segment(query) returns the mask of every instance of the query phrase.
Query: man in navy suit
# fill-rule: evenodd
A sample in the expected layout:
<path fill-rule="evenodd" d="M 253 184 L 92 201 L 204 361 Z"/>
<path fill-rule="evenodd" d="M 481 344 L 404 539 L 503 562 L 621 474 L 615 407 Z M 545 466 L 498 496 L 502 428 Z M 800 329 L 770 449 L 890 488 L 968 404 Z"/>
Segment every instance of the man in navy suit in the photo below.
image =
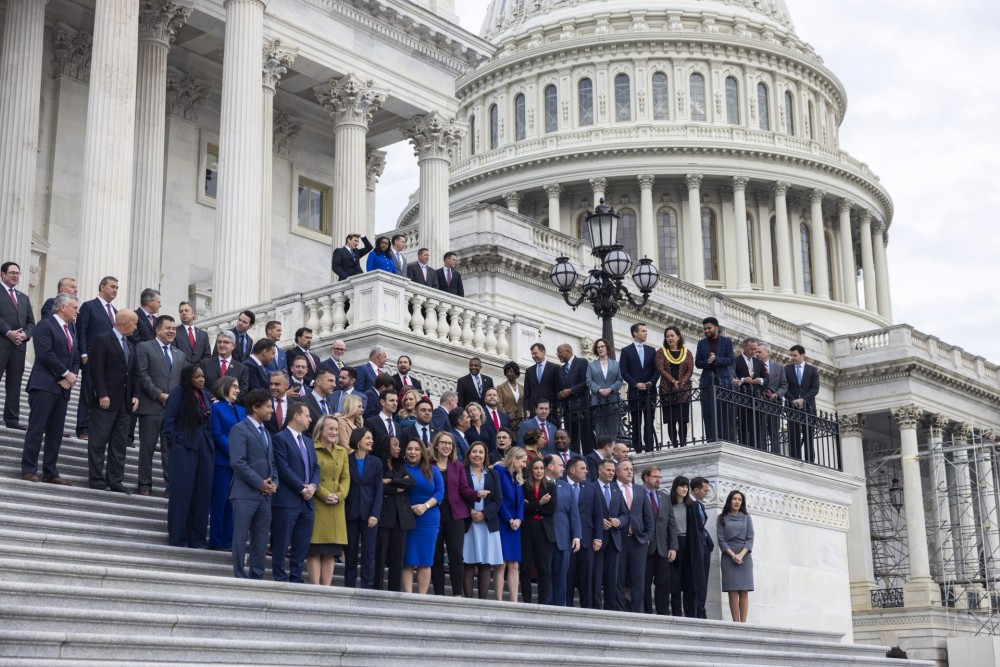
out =
<path fill-rule="evenodd" d="M 596 438 L 594 451 L 585 456 L 585 460 L 588 472 L 587 480 L 595 483 L 598 479 L 598 470 L 602 461 L 612 458 L 615 444 L 615 440 L 613 436 L 607 435 L 601 435 Z"/>
<path fill-rule="evenodd" d="M 450 415 L 451 411 L 460 406 L 457 392 L 451 391 L 445 391 L 441 394 L 438 406 L 433 410 L 431 422 L 432 426 L 439 431 L 446 431 L 451 429 Z"/>
<path fill-rule="evenodd" d="M 550 402 L 546 399 L 540 399 L 535 407 L 534 417 L 522 421 L 518 431 L 518 445 L 524 447 L 524 436 L 529 429 L 539 429 L 542 433 L 542 444 L 540 451 L 546 454 L 555 452 L 555 433 L 557 429 L 548 419 L 550 412 Z"/>
<path fill-rule="evenodd" d="M 720 335 L 718 320 L 713 317 L 708 317 L 703 320 L 704 336 L 698 343 L 694 365 L 702 371 L 699 381 L 701 409 L 705 428 L 705 437 L 708 442 L 729 438 L 727 417 L 728 411 L 723 403 L 716 403 L 716 389 L 720 387 L 731 389 L 734 357 L 731 339 Z"/>
<path fill-rule="evenodd" d="M 134 345 L 151 340 L 156 337 L 155 328 L 155 322 L 161 306 L 161 295 L 157 290 L 150 288 L 144 288 L 140 296 L 140 306 L 135 312 L 137 316 L 137 326 L 131 338 Z"/>
<path fill-rule="evenodd" d="M 335 412 L 340 413 L 344 399 L 351 395 L 355 395 L 361 400 L 363 413 L 367 405 L 368 397 L 365 392 L 357 390 L 357 370 L 351 367 L 346 367 L 340 372 L 338 385 L 339 389 L 333 392 L 329 399 L 329 403 Z"/>
<path fill-rule="evenodd" d="M 713 528 L 709 525 L 708 516 L 704 504 L 704 500 L 710 489 L 710 482 L 701 476 L 690 479 L 689 493 L 692 498 L 698 518 L 701 523 L 705 540 L 701 550 L 703 555 L 702 572 L 705 578 L 700 582 L 701 586 L 696 592 L 695 599 L 695 617 L 700 618 L 707 618 L 707 613 L 705 607 L 707 598 L 708 582 L 710 575 L 711 555 L 715 545 L 712 536 Z"/>
<path fill-rule="evenodd" d="M 57 294 L 67 294 L 77 299 L 77 281 L 73 278 L 69 277 L 65 277 L 60 279 L 57 285 Z M 40 319 L 43 319 L 51 315 L 55 297 L 49 297 L 43 304 L 40 313 Z"/>
<path fill-rule="evenodd" d="M 492 378 L 481 373 L 482 363 L 478 356 L 470 359 L 468 363 L 469 373 L 459 378 L 456 383 L 456 387 L 458 406 L 465 407 L 471 402 L 482 403 L 486 390 L 494 387 L 494 382 Z"/>
<path fill-rule="evenodd" d="M 536 342 L 530 347 L 531 356 L 535 364 L 525 369 L 524 394 L 523 403 L 525 414 L 534 414 L 537 402 L 543 399 L 549 401 L 550 408 L 557 405 L 558 395 L 560 388 L 559 372 L 556 365 L 547 361 L 545 345 Z M 546 417 L 555 423 L 555 417 L 551 412 Z"/>
<path fill-rule="evenodd" d="M 307 363 L 308 369 L 305 376 L 307 386 L 314 380 L 316 372 L 320 366 L 321 362 L 318 356 L 311 351 L 311 345 L 313 337 L 313 331 L 306 327 L 302 327 L 295 331 L 295 339 L 296 345 L 287 352 L 287 362 L 290 366 L 297 358 L 304 358 Z"/>
<path fill-rule="evenodd" d="M 235 324 L 234 328 L 228 331 L 233 335 L 235 346 L 232 352 L 232 356 L 239 362 L 243 362 L 248 358 L 252 351 L 254 340 L 247 332 L 254 325 L 256 317 L 252 311 L 248 310 L 244 310 L 239 315 Z"/>
<path fill-rule="evenodd" d="M 117 310 L 112 304 L 117 295 L 119 287 L 118 279 L 112 276 L 105 276 L 100 280 L 98 296 L 81 304 L 79 308 L 79 315 L 76 322 L 76 332 L 79 342 L 79 352 L 82 366 L 81 395 L 88 395 L 91 390 L 88 374 L 86 369 L 90 342 L 99 335 L 113 330 Z M 76 429 L 77 436 L 86 439 L 89 432 L 89 410 L 85 399 L 78 402 Z"/>
<path fill-rule="evenodd" d="M 346 237 L 344 246 L 334 250 L 332 258 L 332 270 L 338 276 L 339 280 L 346 280 L 352 276 L 362 274 L 361 259 L 374 248 L 367 237 L 356 233 L 351 233 Z M 363 249 L 358 250 L 359 241 L 363 243 Z"/>
<path fill-rule="evenodd" d="M 434 437 L 439 431 L 433 427 L 431 422 L 433 410 L 433 406 L 430 399 L 425 398 L 418 401 L 415 411 L 415 423 L 403 430 L 403 439 L 401 439 L 401 446 L 405 447 L 402 443 L 408 442 L 413 439 L 423 442 L 429 448 Z"/>
<path fill-rule="evenodd" d="M 422 393 L 424 392 L 422 384 L 420 380 L 411 374 L 412 362 L 408 355 L 400 355 L 397 361 L 397 372 L 393 376 L 395 390 L 399 395 L 405 390 L 413 387 Z"/>
<path fill-rule="evenodd" d="M 622 537 L 622 553 L 619 561 L 618 586 L 616 604 L 619 611 L 626 611 L 625 588 L 629 587 L 631 594 L 631 612 L 644 613 L 645 568 L 648 552 L 648 545 L 654 533 L 654 522 L 651 502 L 642 485 L 633 483 L 633 464 L 626 460 L 618 464 L 617 478 L 625 503 L 629 517 L 628 526 Z"/>
<path fill-rule="evenodd" d="M 594 542 L 603 532 L 602 526 L 603 514 L 597 484 L 587 479 L 588 469 L 584 458 L 576 457 L 569 460 L 567 480 L 577 505 L 580 522 L 580 549 L 570 554 L 569 568 L 567 576 L 566 606 L 572 606 L 575 589 L 579 591 L 580 607 L 585 608 L 593 608 L 594 562 Z"/>
<path fill-rule="evenodd" d="M 632 448 L 636 453 L 651 452 L 655 449 L 656 439 L 654 421 L 657 375 L 655 364 L 656 349 L 645 344 L 648 333 L 646 324 L 636 323 L 630 327 L 633 342 L 620 351 L 620 372 L 628 387 L 627 396 L 631 418 L 632 434 Z"/>
<path fill-rule="evenodd" d="M 320 368 L 317 373 L 311 389 L 305 394 L 304 401 L 308 407 L 313 424 L 317 423 L 321 416 L 336 413 L 335 404 L 331 404 L 330 399 L 331 395 L 335 393 L 336 381 L 334 374 L 325 368 Z"/>
<path fill-rule="evenodd" d="M 182 325 L 178 330 L 173 344 L 184 353 L 186 359 L 193 364 L 199 364 L 201 360 L 211 357 L 212 349 L 207 332 L 194 326 L 196 314 L 192 305 L 185 301 L 178 305 L 178 314 Z M 210 390 L 212 386 L 206 383 L 206 388 Z"/>
<path fill-rule="evenodd" d="M 552 516 L 553 534 L 549 541 L 553 544 L 550 559 L 550 569 L 551 583 L 548 600 L 540 602 L 557 606 L 566 606 L 569 569 L 571 554 L 579 552 L 581 545 L 581 521 L 573 487 L 563 477 L 565 469 L 563 460 L 559 455 L 551 454 L 544 457 L 545 471 L 548 478 L 556 482 L 556 511 Z"/>
<path fill-rule="evenodd" d="M 562 344 L 557 347 L 557 356 L 563 364 L 559 372 L 560 390 L 558 394 L 563 420 L 569 434 L 572 451 L 585 454 L 592 450 L 590 420 L 590 395 L 587 383 L 588 364 L 586 360 L 575 356 L 570 344 Z"/>
<path fill-rule="evenodd" d="M 281 322 L 274 320 L 266 322 L 265 329 L 265 337 L 275 343 L 275 355 L 271 362 L 265 366 L 266 370 L 270 373 L 280 370 L 288 372 L 289 367 L 289 363 L 286 352 L 281 348 L 280 343 L 283 333 L 283 328 Z M 318 357 L 315 362 L 318 364 Z"/>
<path fill-rule="evenodd" d="M 0 298 L 0 359 L 0 376 L 6 374 L 4 412 L 4 423 L 10 428 L 17 428 L 24 430 L 19 421 L 21 383 L 24 371 L 27 342 L 31 338 L 35 325 L 32 307 L 27 295 L 15 289 L 19 282 L 21 274 L 19 265 L 14 262 L 5 262 L 0 269 L 0 279 L 4 293 Z"/>
<path fill-rule="evenodd" d="M 456 407 L 449 412 L 449 431 L 453 437 L 455 450 L 459 461 L 464 461 L 465 454 L 469 448 L 469 444 L 463 433 L 470 427 L 470 420 L 464 408 Z"/>
<path fill-rule="evenodd" d="M 749 400 L 762 398 L 764 386 L 766 382 L 763 363 L 756 357 L 757 339 L 748 336 L 742 343 L 742 353 L 734 358 L 734 376 L 731 387 Z M 753 404 L 739 407 L 738 414 L 738 440 L 739 444 L 756 448 L 762 447 L 765 414 L 755 412 Z"/>
<path fill-rule="evenodd" d="M 272 510 L 271 499 L 278 489 L 279 479 L 275 464 L 271 437 L 263 425 L 271 416 L 272 408 L 268 391 L 253 390 L 246 395 L 245 402 L 248 417 L 231 428 L 229 436 L 230 459 L 234 475 L 229 495 L 233 508 L 233 524 L 232 561 L 235 578 L 248 578 L 245 563 L 247 537 L 250 537 L 249 578 L 259 579 L 263 577 Z"/>
<path fill-rule="evenodd" d="M 374 383 L 377 376 L 383 373 L 383 367 L 386 361 L 386 352 L 380 347 L 376 346 L 370 350 L 368 362 L 357 367 L 356 382 L 356 391 L 363 393 L 374 387 Z"/>
<path fill-rule="evenodd" d="M 270 372 L 269 383 L 269 389 L 272 400 L 273 413 L 271 419 L 264 425 L 273 435 L 285 428 L 291 422 L 291 413 L 289 409 L 292 403 L 298 402 L 298 398 L 293 399 L 288 397 L 289 377 L 284 370 Z"/>
<path fill-rule="evenodd" d="M 795 421 L 794 417 L 802 417 L 816 414 L 816 405 L 815 400 L 820 388 L 818 368 L 805 362 L 805 348 L 800 345 L 795 345 L 790 348 L 790 363 L 785 367 L 788 389 L 786 399 L 794 419 L 789 421 L 789 454 L 792 458 L 800 459 L 802 455 L 802 445 L 805 440 L 806 461 L 815 462 L 815 455 L 813 439 L 813 429 L 801 421 Z"/>
<path fill-rule="evenodd" d="M 308 436 L 311 419 L 308 408 L 303 402 L 289 405 L 287 426 L 273 436 L 274 462 L 279 482 L 278 488 L 271 500 L 272 509 L 271 530 L 272 560 L 272 573 L 274 581 L 289 581 L 293 583 L 303 583 L 302 572 L 312 535 L 314 520 L 314 498 L 319 482 L 319 468 L 312 440 Z M 285 568 L 285 555 L 291 546 L 287 572 Z"/>
<path fill-rule="evenodd" d="M 501 428 L 510 427 L 510 417 L 501 409 L 500 404 L 499 394 L 496 388 L 491 388 L 485 391 L 483 398 L 486 412 L 485 416 L 485 422 L 493 429 L 494 433 L 498 433 Z"/>
<path fill-rule="evenodd" d="M 394 390 L 383 390 L 379 396 L 380 412 L 374 416 L 365 419 L 364 426 L 372 431 L 376 444 L 391 437 L 400 438 L 402 434 L 398 424 L 394 422 L 393 417 L 397 410 L 398 398 Z"/>
<path fill-rule="evenodd" d="M 35 328 L 33 340 L 35 359 L 27 385 L 30 411 L 21 464 L 22 478 L 28 481 L 37 481 L 38 459 L 44 435 L 45 445 L 43 468 L 43 481 L 67 486 L 72 484 L 58 475 L 57 463 L 70 393 L 76 382 L 80 364 L 79 350 L 76 336 L 70 327 L 77 317 L 78 301 L 67 295 L 58 295 L 53 306 L 53 316 L 44 320 Z"/>
<path fill-rule="evenodd" d="M 435 271 L 428 263 L 430 255 L 428 248 L 420 248 L 417 253 L 417 262 L 406 265 L 406 276 L 414 282 L 423 285 L 434 288 L 438 288 L 437 276 Z"/>
<path fill-rule="evenodd" d="M 616 468 L 614 461 L 604 460 L 598 468 L 598 502 L 602 511 L 601 529 L 597 531 L 593 544 L 595 554 L 594 563 L 594 584 L 593 595 L 594 607 L 612 611 L 617 608 L 617 597 L 619 561 L 623 546 L 622 534 L 628 527 L 628 510 L 621 492 L 615 480 Z"/>
<path fill-rule="evenodd" d="M 436 274 L 438 289 L 461 297 L 465 296 L 461 275 L 455 268 L 457 264 L 458 258 L 456 253 L 449 251 L 444 254 L 442 268 L 437 269 Z"/>
<path fill-rule="evenodd" d="M 376 377 L 375 382 L 373 387 L 365 392 L 365 402 L 363 412 L 363 418 L 367 419 L 371 417 L 376 416 L 381 408 L 380 397 L 383 392 L 387 390 L 395 391 L 393 377 L 386 373 L 383 373 Z"/>
<path fill-rule="evenodd" d="M 266 369 L 267 364 L 273 361 L 277 347 L 270 339 L 264 338 L 255 342 L 251 354 L 245 363 L 249 371 L 248 390 L 259 389 L 270 391 L 270 374 Z M 240 390 L 245 390 L 242 386 Z"/>

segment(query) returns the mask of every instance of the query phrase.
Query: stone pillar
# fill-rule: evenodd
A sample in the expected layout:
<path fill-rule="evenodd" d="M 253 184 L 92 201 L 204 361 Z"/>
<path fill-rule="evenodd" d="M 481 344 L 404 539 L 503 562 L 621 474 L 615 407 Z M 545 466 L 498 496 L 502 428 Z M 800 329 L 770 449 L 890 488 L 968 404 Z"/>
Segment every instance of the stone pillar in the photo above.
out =
<path fill-rule="evenodd" d="M 334 178 L 332 228 L 332 245 L 339 248 L 350 233 L 360 233 L 367 228 L 367 216 L 365 210 L 366 188 L 366 164 L 365 157 L 367 132 L 374 114 L 385 102 L 385 95 L 375 90 L 373 82 L 363 80 L 353 74 L 347 74 L 314 89 L 318 101 L 328 111 L 333 122 L 334 138 Z M 428 215 L 434 216 L 437 212 L 425 208 L 427 196 L 421 188 L 420 219 L 423 223 Z M 421 169 L 421 183 L 423 186 L 423 169 Z"/>
<path fill-rule="evenodd" d="M 0 53 L 0 156 L 3 162 L 0 174 L 0 261 L 16 261 L 26 275 L 25 286 L 31 263 L 31 243 L 34 214 L 35 182 L 38 146 L 46 0 L 8 0 L 6 9 Z"/>
<path fill-rule="evenodd" d="M 138 304 L 141 291 L 146 288 L 160 289 L 162 255 L 167 81 L 167 59 L 170 46 L 178 29 L 186 22 L 190 14 L 190 9 L 176 6 L 171 0 L 144 0 L 140 3 L 136 105 L 136 128 L 134 165 L 135 187 L 132 205 L 132 229 L 127 304 Z"/>
<path fill-rule="evenodd" d="M 983 567 L 989 572 L 988 581 L 996 581 L 998 564 L 997 559 L 998 539 L 998 531 L 1000 527 L 996 497 L 996 484 L 992 460 L 994 455 L 990 446 L 982 446 L 974 449 L 976 456 L 975 460 L 977 469 L 978 503 L 981 512 L 980 523 L 981 552 L 984 559 Z"/>
<path fill-rule="evenodd" d="M 865 307 L 869 312 L 877 312 L 877 290 L 874 266 L 873 243 L 871 227 L 871 212 L 866 209 L 862 209 L 860 216 L 859 233 L 861 244 L 862 266 L 864 287 Z"/>
<path fill-rule="evenodd" d="M 888 241 L 887 234 L 887 224 L 883 221 L 878 221 L 873 226 L 873 249 L 876 290 L 877 295 L 876 299 L 878 312 L 881 316 L 889 320 L 892 319 L 891 299 L 890 294 L 886 245 Z"/>
<path fill-rule="evenodd" d="M 848 521 L 851 528 L 847 535 L 852 611 L 871 610 L 871 592 L 875 587 L 870 525 L 866 488 L 866 483 L 862 485 L 852 493 L 851 504 L 848 510 Z M 865 416 L 858 414 L 840 416 L 841 440 L 844 473 L 857 477 L 864 480 L 866 476 L 864 461 L 862 433 L 865 427 Z"/>
<path fill-rule="evenodd" d="M 844 304 L 858 306 L 857 277 L 851 225 L 851 210 L 854 204 L 850 200 L 842 199 L 839 203 L 839 232 L 843 285 L 842 293 Z"/>
<path fill-rule="evenodd" d="M 746 205 L 746 189 L 749 179 L 745 177 L 733 177 L 732 183 L 736 224 L 737 280 L 737 289 L 749 291 L 752 287 L 750 269 L 750 248 L 746 225 L 747 216 Z M 761 221 L 765 225 L 768 221 Z"/>
<path fill-rule="evenodd" d="M 942 414 L 930 415 L 926 424 L 930 441 L 930 456 L 928 468 L 930 487 L 930 504 L 931 526 L 930 545 L 934 550 L 931 560 L 938 578 L 955 579 L 954 555 L 951 519 L 949 507 L 946 465 L 943 443 L 943 433 L 949 422 L 949 418 Z"/>
<path fill-rule="evenodd" d="M 794 293 L 794 278 L 792 270 L 792 252 L 790 240 L 787 203 L 786 198 L 790 186 L 788 182 L 775 182 L 774 193 L 776 239 L 779 286 L 779 292 L 789 294 Z"/>
<path fill-rule="evenodd" d="M 561 232 L 566 231 L 561 228 L 561 216 L 560 199 L 562 192 L 561 184 L 556 183 L 554 184 L 547 184 L 543 186 L 548 198 L 549 214 L 549 228 L 554 231 Z"/>
<path fill-rule="evenodd" d="M 411 142 L 414 147 L 420 171 L 420 244 L 429 249 L 432 263 L 440 261 L 450 245 L 448 192 L 449 166 L 455 150 L 468 131 L 453 118 L 447 119 L 435 111 L 427 115 L 415 117 L 411 126 L 404 128 L 403 133 Z"/>
<path fill-rule="evenodd" d="M 366 145 L 366 200 L 367 222 L 366 233 L 370 238 L 374 235 L 376 219 L 376 186 L 385 169 L 387 152 L 374 149 L 372 145 Z"/>
<path fill-rule="evenodd" d="M 940 592 L 930 573 L 924 504 L 918 450 L 917 427 L 923 411 L 915 405 L 903 405 L 890 411 L 900 430 L 902 475 L 910 575 L 904 586 L 904 607 L 909 608 L 930 606 L 940 602 Z"/>
<path fill-rule="evenodd" d="M 640 205 L 639 238 L 638 259 L 644 256 L 653 259 L 655 265 L 660 261 L 657 240 L 656 218 L 653 205 L 652 190 L 655 178 L 653 174 L 644 174 L 637 177 L 640 187 Z"/>
<path fill-rule="evenodd" d="M 519 192 L 515 191 L 511 191 L 503 194 L 502 196 L 509 211 L 515 214 L 519 213 L 519 205 L 521 201 L 521 196 Z M 553 228 L 552 221 L 550 214 L 549 227 Z M 547 188 L 551 186 L 544 186 Z M 558 201 L 557 203 L 557 210 L 558 208 Z"/>
<path fill-rule="evenodd" d="M 974 502 L 970 471 L 970 462 L 968 451 L 972 430 L 969 424 L 961 423 L 953 426 L 952 432 L 954 448 L 952 452 L 954 478 L 951 482 L 955 504 L 951 507 L 953 531 L 958 532 L 955 536 L 956 554 L 956 575 L 961 578 L 974 578 L 979 569 L 979 562 L 977 544 L 979 531 L 975 519 Z"/>
<path fill-rule="evenodd" d="M 592 188 L 594 205 L 595 207 L 602 202 L 601 201 L 606 199 L 605 194 L 607 186 L 607 177 L 598 177 L 590 179 L 589 182 Z"/>
<path fill-rule="evenodd" d="M 259 279 L 259 298 L 261 302 L 270 300 L 271 284 L 271 258 L 273 182 L 274 130 L 274 97 L 281 78 L 294 61 L 296 53 L 283 49 L 279 39 L 265 41 L 262 53 L 262 91 L 261 156 L 261 221 Z"/>
<path fill-rule="evenodd" d="M 737 249 L 739 226 L 735 219 L 734 192 L 728 185 L 719 188 L 721 216 L 721 224 L 719 238 L 721 247 L 718 279 L 724 284 L 725 289 L 736 290 L 738 283 L 738 270 L 737 265 L 740 258 Z M 745 221 L 744 219 L 743 234 L 745 239 Z"/>
<path fill-rule="evenodd" d="M 123 281 L 128 279 L 134 172 L 139 3 L 134 0 L 107 0 L 96 4 L 83 170 L 84 178 L 80 230 L 80 268 L 77 278 L 81 289 L 93 289 L 104 275 L 114 275 Z"/>
<path fill-rule="evenodd" d="M 686 236 L 688 240 L 687 246 L 686 279 L 691 283 L 701 287 L 705 287 L 704 246 L 702 228 L 700 186 L 703 179 L 703 174 L 687 174 L 684 179 L 688 189 L 689 224 Z"/>
<path fill-rule="evenodd" d="M 811 214 L 811 222 L 810 229 L 812 262 L 813 294 L 819 298 L 829 300 L 830 296 L 829 273 L 822 207 L 822 202 L 826 192 L 819 189 L 814 189 L 810 192 Z"/>
<path fill-rule="evenodd" d="M 771 230 L 771 214 L 769 205 L 770 193 L 762 190 L 758 190 L 753 193 L 756 202 L 759 225 L 759 244 L 761 261 L 758 280 L 763 287 L 765 291 L 771 292 L 775 291 L 774 274 L 775 263 L 777 259 L 772 254 Z"/>

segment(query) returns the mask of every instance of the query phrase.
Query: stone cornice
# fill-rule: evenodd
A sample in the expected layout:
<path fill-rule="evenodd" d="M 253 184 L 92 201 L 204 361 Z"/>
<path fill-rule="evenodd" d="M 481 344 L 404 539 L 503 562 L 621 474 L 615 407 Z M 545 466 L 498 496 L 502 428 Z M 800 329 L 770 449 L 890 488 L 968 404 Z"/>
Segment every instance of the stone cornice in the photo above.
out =
<path fill-rule="evenodd" d="M 938 387 L 949 387 L 963 394 L 978 399 L 993 402 L 1000 402 L 1000 389 L 961 375 L 956 375 L 953 370 L 934 365 L 931 361 L 917 357 L 875 363 L 867 363 L 857 367 L 842 369 L 836 374 L 836 389 L 840 390 L 855 387 L 878 385 L 897 380 L 920 380 Z"/>

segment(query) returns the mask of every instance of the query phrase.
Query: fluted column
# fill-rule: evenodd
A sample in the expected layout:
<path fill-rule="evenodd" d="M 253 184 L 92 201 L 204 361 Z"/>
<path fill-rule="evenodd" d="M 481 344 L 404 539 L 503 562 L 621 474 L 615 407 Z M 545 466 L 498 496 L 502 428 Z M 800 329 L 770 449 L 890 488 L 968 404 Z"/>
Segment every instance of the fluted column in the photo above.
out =
<path fill-rule="evenodd" d="M 377 150 L 372 145 L 366 145 L 366 220 L 367 224 L 366 234 L 370 237 L 374 235 L 376 216 L 376 187 L 385 169 L 387 153 L 385 151 Z"/>
<path fill-rule="evenodd" d="M 432 262 L 439 262 L 450 245 L 448 192 L 449 166 L 455 150 L 468 131 L 453 118 L 445 118 L 435 111 L 425 116 L 418 116 L 413 119 L 412 125 L 403 129 L 404 136 L 409 139 L 414 147 L 420 171 L 420 244 L 429 249 Z"/>
<path fill-rule="evenodd" d="M 826 192 L 819 189 L 814 189 L 810 192 L 811 214 L 810 234 L 811 240 L 813 291 L 814 295 L 820 298 L 829 300 L 830 296 L 829 273 L 822 207 L 822 202 Z"/>
<path fill-rule="evenodd" d="M 640 211 L 638 259 L 644 256 L 652 259 L 656 265 L 660 262 L 657 242 L 656 220 L 653 205 L 652 190 L 655 178 L 653 174 L 644 174 L 637 177 L 640 187 Z"/>
<path fill-rule="evenodd" d="M 842 199 L 839 204 L 839 236 L 841 251 L 842 275 L 844 302 L 849 305 L 858 305 L 857 275 L 851 225 L 851 210 L 854 204 L 850 200 Z"/>
<path fill-rule="evenodd" d="M 138 44 L 138 62 L 136 104 L 136 130 L 134 163 L 135 185 L 132 206 L 132 230 L 127 303 L 138 303 L 141 291 L 146 288 L 159 289 L 162 263 L 162 236 L 163 218 L 167 81 L 167 56 L 176 32 L 188 19 L 191 10 L 176 6 L 171 0 L 143 0 L 140 4 Z"/>
<path fill-rule="evenodd" d="M 543 186 L 548 198 L 549 214 L 549 228 L 558 232 L 563 232 L 561 224 L 561 214 L 560 199 L 562 192 L 561 184 L 555 183 L 553 184 L 547 184 Z"/>
<path fill-rule="evenodd" d="M 871 212 L 864 208 L 860 214 L 859 233 L 861 244 L 862 266 L 864 287 L 865 305 L 866 310 L 873 312 L 878 312 L 876 277 L 874 267 L 873 243 L 871 227 Z"/>
<path fill-rule="evenodd" d="M 883 221 L 878 221 L 873 226 L 873 249 L 876 290 L 877 295 L 876 299 L 878 312 L 882 317 L 891 320 L 892 314 L 886 249 L 887 239 L 887 224 Z"/>
<path fill-rule="evenodd" d="M 945 456 L 943 446 L 943 434 L 950 421 L 946 415 L 936 414 L 929 417 L 927 424 L 930 443 L 930 455 L 928 469 L 930 486 L 931 538 L 935 547 L 934 566 L 940 577 L 947 579 L 955 579 L 955 565 Z"/>
<path fill-rule="evenodd" d="M 519 213 L 519 205 L 521 201 L 521 196 L 519 192 L 515 191 L 511 191 L 503 194 L 502 196 L 509 211 L 515 214 Z M 550 229 L 552 226 L 552 221 L 550 216 Z"/>
<path fill-rule="evenodd" d="M 607 185 L 607 177 L 596 177 L 590 179 L 589 182 L 592 188 L 594 205 L 595 207 L 607 198 L 605 196 Z"/>
<path fill-rule="evenodd" d="M 78 282 L 81 286 L 96 286 L 104 275 L 129 276 L 129 260 L 133 192 L 139 4 L 133 0 L 107 0 L 96 4 L 83 170 L 84 182 L 81 208 L 80 267 Z"/>
<path fill-rule="evenodd" d="M 687 248 L 686 277 L 687 281 L 698 286 L 704 287 L 705 283 L 704 252 L 704 243 L 702 230 L 700 186 L 703 179 L 703 174 L 687 174 L 685 180 L 688 190 L 689 225 L 686 235 L 688 239 Z"/>
<path fill-rule="evenodd" d="M 752 286 L 750 271 L 750 249 L 747 228 L 746 195 L 746 189 L 749 179 L 745 177 L 733 177 L 732 183 L 734 207 L 736 223 L 737 279 L 737 290 L 750 290 Z"/>
<path fill-rule="evenodd" d="M 778 181 L 773 188 L 774 195 L 776 244 L 778 253 L 776 260 L 778 264 L 779 292 L 789 294 L 793 293 L 795 283 L 792 271 L 792 252 L 790 238 L 786 197 L 791 184 Z"/>
<path fill-rule="evenodd" d="M 852 605 L 852 610 L 859 611 L 871 608 L 871 592 L 875 587 L 875 583 L 867 495 L 867 483 L 863 484 L 853 492 L 848 510 L 848 519 L 851 529 L 848 533 L 848 564 Z M 839 416 L 844 473 L 865 480 L 866 474 L 864 462 L 862 433 L 865 427 L 865 416 L 858 414 Z"/>
<path fill-rule="evenodd" d="M 16 261 L 27 275 L 30 263 L 34 195 L 38 144 L 46 0 L 9 0 L 7 4 L 0 53 L 0 257 L 0 261 Z"/>
<path fill-rule="evenodd" d="M 930 574 L 923 494 L 918 449 L 917 426 L 923 411 L 915 405 L 906 405 L 891 409 L 891 415 L 899 426 L 901 447 L 901 463 L 907 537 L 908 556 L 910 575 L 904 586 L 904 606 L 908 608 L 929 606 L 940 601 L 940 593 Z"/>
<path fill-rule="evenodd" d="M 758 279 L 765 291 L 772 292 L 775 288 L 775 266 L 776 259 L 773 255 L 771 237 L 771 226 L 770 222 L 771 216 L 769 201 L 771 193 L 763 190 L 755 190 L 754 197 L 757 207 L 757 215 L 759 223 L 759 244 L 761 261 Z"/>

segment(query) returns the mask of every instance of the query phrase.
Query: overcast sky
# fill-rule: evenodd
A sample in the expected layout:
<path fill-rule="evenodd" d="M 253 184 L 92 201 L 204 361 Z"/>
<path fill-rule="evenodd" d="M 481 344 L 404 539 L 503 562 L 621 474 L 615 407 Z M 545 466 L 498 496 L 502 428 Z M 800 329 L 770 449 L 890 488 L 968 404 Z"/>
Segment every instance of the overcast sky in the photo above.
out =
<path fill-rule="evenodd" d="M 814 47 L 848 91 L 848 111 L 841 129 L 841 147 L 871 166 L 894 199 L 895 211 L 888 248 L 894 319 L 998 363 L 1000 358 L 991 348 L 990 332 L 998 329 L 1000 314 L 990 295 L 1000 286 L 1000 158 L 997 123 L 1000 118 L 1000 80 L 992 69 L 1000 62 L 1000 1 L 988 0 L 787 0 L 798 35 Z M 378 189 L 377 217 L 380 231 L 392 227 L 409 196 L 418 187 L 418 174 L 411 147 L 403 143 L 390 147 L 387 167 Z M 455 0 L 463 27 L 478 34 L 489 0 Z"/>

